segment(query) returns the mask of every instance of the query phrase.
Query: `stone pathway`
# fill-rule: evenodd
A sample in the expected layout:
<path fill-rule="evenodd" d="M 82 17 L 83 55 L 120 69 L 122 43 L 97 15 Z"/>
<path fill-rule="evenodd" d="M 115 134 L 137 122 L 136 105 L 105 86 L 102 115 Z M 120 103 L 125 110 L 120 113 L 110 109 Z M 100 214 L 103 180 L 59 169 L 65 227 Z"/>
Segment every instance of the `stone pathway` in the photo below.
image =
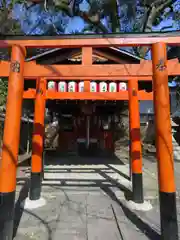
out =
<path fill-rule="evenodd" d="M 131 184 L 128 178 L 129 170 L 127 158 L 123 158 L 125 165 L 119 164 L 109 164 L 75 165 L 77 164 L 65 165 L 47 166 L 45 169 L 45 179 L 43 182 L 42 196 L 47 202 L 46 206 L 33 210 L 20 209 L 20 202 L 28 195 L 28 182 L 25 182 L 29 175 L 29 170 L 24 171 L 24 175 L 17 178 L 17 194 L 15 226 L 16 240 L 57 240 L 61 239 L 66 240 L 105 240 L 138 239 L 142 240 L 149 239 L 160 239 L 160 227 L 157 189 L 156 160 L 144 158 L 144 187 L 145 199 L 150 201 L 153 206 L 153 210 L 146 212 L 139 212 L 128 209 L 125 201 L 124 194 L 131 190 Z M 179 178 L 180 164 L 176 162 L 177 184 L 180 190 L 180 176 Z M 178 213 L 180 213 L 180 203 L 178 198 L 177 201 Z"/>

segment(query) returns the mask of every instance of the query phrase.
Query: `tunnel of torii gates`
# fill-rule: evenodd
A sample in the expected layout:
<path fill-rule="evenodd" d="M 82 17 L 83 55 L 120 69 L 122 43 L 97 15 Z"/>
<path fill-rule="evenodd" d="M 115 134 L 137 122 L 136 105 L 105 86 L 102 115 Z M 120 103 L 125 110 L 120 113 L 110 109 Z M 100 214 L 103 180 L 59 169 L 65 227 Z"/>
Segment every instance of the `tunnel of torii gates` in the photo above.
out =
<path fill-rule="evenodd" d="M 131 35 L 133 36 L 125 38 L 120 37 L 92 38 L 82 37 L 74 39 L 70 38 L 43 39 L 30 39 L 0 40 L 0 47 L 12 47 L 11 52 L 11 58 L 10 62 L 0 61 L 0 73 L 1 77 L 9 77 L 4 133 L 1 164 L 0 165 L 0 240 L 12 240 L 13 230 L 14 207 L 16 184 L 16 173 L 20 132 L 20 126 L 22 106 L 23 99 L 35 99 L 34 129 L 32 142 L 31 181 L 29 195 L 30 200 L 35 201 L 39 199 L 41 195 L 41 186 L 43 166 L 42 162 L 44 130 L 45 104 L 47 99 L 98 100 L 129 100 L 130 136 L 130 158 L 131 164 L 133 201 L 137 203 L 143 203 L 142 158 L 140 132 L 139 100 L 154 100 L 156 135 L 156 146 L 159 183 L 159 194 L 161 225 L 161 233 L 162 239 L 169 240 L 173 240 L 178 239 L 177 212 L 176 207 L 176 191 L 174 175 L 173 149 L 172 143 L 168 80 L 168 76 L 176 76 L 180 75 L 180 64 L 177 59 L 167 60 L 167 54 L 166 49 L 167 45 L 176 45 L 180 44 L 180 37 L 174 36 L 161 37 L 147 36 L 149 37 Z M 94 65 L 92 62 L 92 49 L 95 47 L 110 47 L 112 46 L 116 47 L 123 46 L 150 46 L 152 49 L 152 61 L 141 61 L 140 64 L 124 64 Z M 34 62 L 25 62 L 26 49 L 30 47 L 59 48 L 82 48 L 82 65 L 39 65 Z M 125 80 L 129 83 L 127 91 L 107 92 L 90 92 L 90 82 L 95 79 L 97 81 L 116 81 Z M 84 81 L 84 92 L 57 92 L 47 89 L 47 81 L 52 79 L 55 81 L 64 80 Z M 153 81 L 153 92 L 138 91 L 138 81 Z M 30 89 L 24 92 L 24 80 L 36 79 L 36 89 Z"/>

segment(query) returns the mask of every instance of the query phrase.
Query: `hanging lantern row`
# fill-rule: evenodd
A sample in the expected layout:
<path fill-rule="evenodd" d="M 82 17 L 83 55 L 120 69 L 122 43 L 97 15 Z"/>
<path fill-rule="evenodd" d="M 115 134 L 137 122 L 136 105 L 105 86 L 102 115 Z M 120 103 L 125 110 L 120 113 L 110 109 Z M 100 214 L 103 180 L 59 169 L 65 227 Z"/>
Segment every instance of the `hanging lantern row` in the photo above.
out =
<path fill-rule="evenodd" d="M 61 81 L 57 83 L 58 82 L 53 81 L 49 81 L 48 84 L 48 90 L 52 90 L 60 92 L 84 92 L 84 81 L 82 81 L 78 83 L 74 81 L 71 81 L 67 83 L 66 81 Z M 123 82 L 118 83 L 114 82 L 107 83 L 105 82 L 95 83 L 97 82 L 90 82 L 90 92 L 111 92 L 126 91 L 127 89 L 127 83 Z"/>

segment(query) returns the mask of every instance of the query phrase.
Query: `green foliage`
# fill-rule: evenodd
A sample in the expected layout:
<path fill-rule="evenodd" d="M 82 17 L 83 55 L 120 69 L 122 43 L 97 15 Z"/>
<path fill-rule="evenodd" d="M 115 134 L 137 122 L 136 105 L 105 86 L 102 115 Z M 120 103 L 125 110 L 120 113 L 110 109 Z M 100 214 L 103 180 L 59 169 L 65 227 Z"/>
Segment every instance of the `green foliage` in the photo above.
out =
<path fill-rule="evenodd" d="M 176 90 L 176 94 L 177 108 L 180 104 L 180 77 L 178 76 L 176 77 L 172 80 L 176 81 L 177 85 Z"/>
<path fill-rule="evenodd" d="M 19 3 L 23 3 L 26 1 L 24 0 L 12 0 L 9 4 L 8 9 L 6 5 L 6 1 L 2 1 L 2 5 L 0 9 L 0 34 L 12 35 L 17 34 L 22 34 L 21 28 L 19 23 L 15 20 L 12 17 L 12 11 L 14 4 Z"/>
<path fill-rule="evenodd" d="M 8 83 L 8 78 L 0 78 L 0 107 L 1 107 L 5 106 L 6 102 L 7 95 Z M 4 125 L 2 121 L 0 121 L 0 149 L 1 147 L 1 142 L 3 138 Z M 3 109 L 0 109 L 0 113 L 2 110 Z"/>
<path fill-rule="evenodd" d="M 70 5 L 68 0 L 53 0 L 53 3 L 55 7 L 56 12 L 57 11 L 61 11 L 65 12 L 68 16 L 72 17 L 73 15 L 73 6 Z"/>
<path fill-rule="evenodd" d="M 6 78 L 0 78 L 0 106 L 4 106 L 6 102 L 7 93 L 8 85 L 8 79 Z"/>

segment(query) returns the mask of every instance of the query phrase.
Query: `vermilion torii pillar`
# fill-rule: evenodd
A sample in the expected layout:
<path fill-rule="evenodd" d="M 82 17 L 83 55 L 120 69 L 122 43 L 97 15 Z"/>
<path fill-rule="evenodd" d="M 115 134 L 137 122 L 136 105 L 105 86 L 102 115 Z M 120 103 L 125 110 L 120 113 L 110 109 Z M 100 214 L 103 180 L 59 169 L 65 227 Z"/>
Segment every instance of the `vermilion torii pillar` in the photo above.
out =
<path fill-rule="evenodd" d="M 40 199 L 41 195 L 41 185 L 43 169 L 43 162 L 42 157 L 43 159 L 44 138 L 44 128 L 45 108 L 45 103 L 46 83 L 46 79 L 42 78 L 37 79 L 36 95 L 35 104 L 34 123 L 34 127 L 32 141 L 32 150 L 31 171 L 31 175 L 30 192 L 29 196 L 30 200 L 36 200 Z"/>
<path fill-rule="evenodd" d="M 167 58 L 166 44 L 162 43 L 156 43 L 152 45 L 152 52 L 153 74 L 154 74 L 153 79 L 154 103 L 155 115 L 156 139 L 156 147 L 158 167 L 159 185 L 160 214 L 161 216 L 161 231 L 163 240 L 178 240 L 177 212 L 176 207 L 176 191 L 174 175 L 174 164 L 173 155 L 172 136 L 171 132 L 170 111 L 170 107 L 168 81 Z"/>
<path fill-rule="evenodd" d="M 20 124 L 21 120 L 22 106 L 24 86 L 24 80 L 23 76 L 24 68 L 24 63 L 26 52 L 25 48 L 16 45 L 12 47 L 10 71 L 8 85 L 8 94 L 6 108 L 6 113 L 5 122 L 3 143 L 2 154 L 2 158 L 0 162 L 0 240 L 12 240 L 13 234 L 14 205 L 16 185 L 16 172 L 18 155 L 20 134 Z"/>
<path fill-rule="evenodd" d="M 141 147 L 140 126 L 140 116 L 139 111 L 138 90 L 138 80 L 133 79 L 128 81 L 129 102 L 129 114 L 130 144 L 130 161 L 131 173 L 132 181 L 133 197 L 133 201 L 137 203 L 142 203 L 144 202 L 143 191 L 143 187 L 142 166 L 142 151 Z"/>

